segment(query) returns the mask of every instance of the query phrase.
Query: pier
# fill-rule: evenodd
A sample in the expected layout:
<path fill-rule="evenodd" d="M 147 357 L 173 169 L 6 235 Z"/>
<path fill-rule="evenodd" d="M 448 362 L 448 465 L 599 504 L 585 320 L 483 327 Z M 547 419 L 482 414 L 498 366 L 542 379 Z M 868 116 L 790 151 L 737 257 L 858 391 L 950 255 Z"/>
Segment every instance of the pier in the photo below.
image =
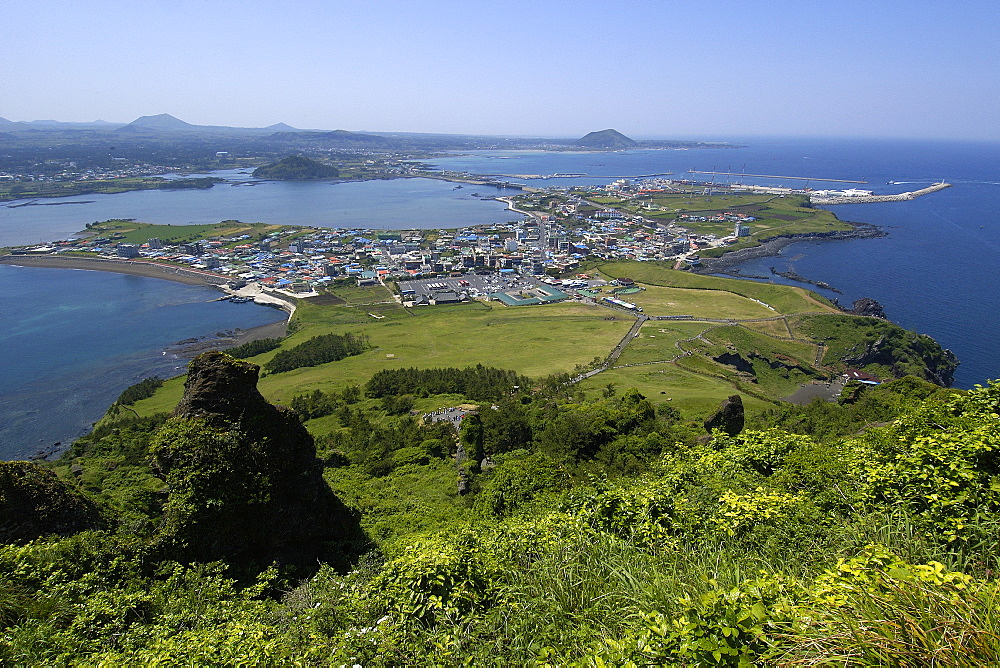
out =
<path fill-rule="evenodd" d="M 774 175 L 752 174 L 727 172 L 709 171 L 700 171 L 691 169 L 687 173 L 699 174 L 733 176 L 763 178 L 788 179 L 806 181 L 818 181 L 844 183 L 866 184 L 868 181 L 858 180 L 834 179 L 826 178 L 787 176 Z"/>
<path fill-rule="evenodd" d="M 885 202 L 893 202 L 913 200 L 917 197 L 935 192 L 949 187 L 953 184 L 946 183 L 942 181 L 922 189 L 915 191 L 901 193 L 893 195 L 871 195 L 851 197 L 850 196 L 830 197 L 820 197 L 814 196 L 810 197 L 810 203 L 815 204 L 825 205 L 840 204 L 874 203 Z"/>

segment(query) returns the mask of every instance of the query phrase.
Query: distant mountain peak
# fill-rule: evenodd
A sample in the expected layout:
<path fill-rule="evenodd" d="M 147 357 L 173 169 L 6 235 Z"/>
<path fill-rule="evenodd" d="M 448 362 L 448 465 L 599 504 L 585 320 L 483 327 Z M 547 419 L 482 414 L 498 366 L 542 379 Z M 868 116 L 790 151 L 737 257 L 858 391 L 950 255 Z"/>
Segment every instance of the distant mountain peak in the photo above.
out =
<path fill-rule="evenodd" d="M 155 115 L 143 116 L 138 118 L 129 124 L 130 126 L 161 130 L 182 129 L 188 129 L 194 126 L 171 115 L 166 113 L 162 113 Z"/>
<path fill-rule="evenodd" d="M 262 129 L 269 130 L 275 132 L 296 132 L 299 130 L 283 122 L 279 122 Z"/>
<path fill-rule="evenodd" d="M 576 145 L 589 148 L 616 149 L 630 148 L 636 145 L 635 141 L 614 129 L 604 129 L 606 130 L 590 132 L 586 135 L 575 142 Z"/>

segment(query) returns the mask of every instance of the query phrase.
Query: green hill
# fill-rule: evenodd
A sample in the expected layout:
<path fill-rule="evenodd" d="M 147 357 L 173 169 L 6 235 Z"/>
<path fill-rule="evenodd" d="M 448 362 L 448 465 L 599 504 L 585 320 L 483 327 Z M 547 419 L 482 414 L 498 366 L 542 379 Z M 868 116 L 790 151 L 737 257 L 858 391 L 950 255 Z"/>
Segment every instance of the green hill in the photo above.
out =
<path fill-rule="evenodd" d="M 636 147 L 636 142 L 628 137 L 613 129 L 604 129 L 606 130 L 591 132 L 577 140 L 574 144 L 581 147 L 597 149 L 605 149 L 618 150 Z"/>
<path fill-rule="evenodd" d="M 582 302 L 515 308 L 476 304 L 405 311 L 383 287 L 336 283 L 325 301 L 300 300 L 291 336 L 249 362 L 210 352 L 194 360 L 187 379 L 170 379 L 151 397 L 116 406 L 58 461 L 18 465 L 18 493 L 40 509 L 64 498 L 100 512 L 101 523 L 56 524 L 0 543 L 0 664 L 366 665 L 997 665 L 1000 661 L 1000 483 L 1000 386 L 951 391 L 912 375 L 873 386 L 851 382 L 837 400 L 798 406 L 777 399 L 800 384 L 826 385 L 848 360 L 887 375 L 951 365 L 927 337 L 906 336 L 884 321 L 843 314 L 805 289 L 693 275 L 649 263 L 607 263 L 586 268 L 608 278 L 628 275 L 644 289 L 625 295 L 651 316 L 633 336 L 634 317 Z M 257 379 L 260 364 L 327 333 L 365 341 L 362 352 L 315 366 L 281 369 Z M 26 505 L 0 488 L 0 529 Z M 705 430 L 723 399 L 728 405 L 727 433 Z M 608 369 L 576 384 L 572 376 L 603 364 Z M 602 363 L 627 335 L 621 358 Z"/>
<path fill-rule="evenodd" d="M 256 168 L 253 173 L 253 177 L 261 179 L 288 181 L 304 181 L 337 178 L 340 171 L 335 167 L 311 159 L 303 156 L 289 156 L 278 162 Z"/>

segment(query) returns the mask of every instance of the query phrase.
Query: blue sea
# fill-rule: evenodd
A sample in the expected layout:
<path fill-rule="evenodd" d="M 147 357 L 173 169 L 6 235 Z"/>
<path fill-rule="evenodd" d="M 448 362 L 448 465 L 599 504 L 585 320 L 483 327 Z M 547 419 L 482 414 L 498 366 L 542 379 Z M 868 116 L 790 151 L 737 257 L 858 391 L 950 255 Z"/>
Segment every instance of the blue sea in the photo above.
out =
<path fill-rule="evenodd" d="M 258 181 L 237 170 L 227 170 L 211 174 L 227 181 L 205 190 L 160 191 L 153 190 L 17 201 L 0 204 L 0 246 L 28 245 L 69 238 L 90 223 L 118 218 L 157 224 L 211 224 L 225 220 L 353 229 L 417 229 L 450 228 L 468 225 L 500 223 L 524 218 L 506 209 L 506 204 L 490 199 L 510 192 L 491 186 L 461 186 L 436 179 L 416 178 L 343 183 Z"/>
<path fill-rule="evenodd" d="M 188 359 L 171 351 L 172 345 L 185 339 L 207 337 L 238 328 L 245 330 L 285 319 L 286 313 L 263 306 L 212 301 L 221 294 L 214 289 L 149 278 L 94 271 L 0 266 L 0 459 L 25 458 L 58 442 L 66 444 L 86 432 L 125 388 L 149 376 L 173 377 L 183 372 Z"/>
<path fill-rule="evenodd" d="M 890 319 L 904 327 L 929 335 L 956 354 L 962 363 L 955 375 L 955 387 L 966 388 L 1000 377 L 1000 358 L 995 351 L 1000 329 L 1000 143 L 940 141 L 783 138 L 727 138 L 742 148 L 625 151 L 612 153 L 481 152 L 437 160 L 439 168 L 525 175 L 583 173 L 583 177 L 510 180 L 541 186 L 609 183 L 613 178 L 672 172 L 674 177 L 709 181 L 713 176 L 686 173 L 690 170 L 805 177 L 815 180 L 715 176 L 716 182 L 739 182 L 816 189 L 855 187 L 885 194 L 913 191 L 944 179 L 954 187 L 906 202 L 830 206 L 839 219 L 877 224 L 889 234 L 884 238 L 831 242 L 802 242 L 787 246 L 779 256 L 747 262 L 739 268 L 745 274 L 770 275 L 770 266 L 829 284 L 843 293 L 815 290 L 846 305 L 863 296 L 880 301 Z M 867 184 L 837 184 L 817 179 L 864 180 Z M 795 284 L 777 276 L 775 282 Z"/>
<path fill-rule="evenodd" d="M 864 180 L 867 185 L 849 184 L 881 194 L 914 190 L 943 179 L 954 187 L 908 202 L 829 207 L 842 219 L 876 224 L 889 232 L 885 238 L 836 242 L 801 242 L 785 247 L 780 257 L 751 261 L 740 268 L 747 274 L 769 275 L 771 266 L 830 284 L 843 293 L 823 292 L 847 305 L 862 296 L 877 299 L 895 323 L 933 337 L 961 360 L 954 385 L 965 389 L 1000 376 L 1000 366 L 994 346 L 1000 335 L 998 262 L 1000 243 L 1000 143 L 886 140 L 788 139 L 722 138 L 741 147 L 613 152 L 478 151 L 435 160 L 440 168 L 478 173 L 522 175 L 584 174 L 573 178 L 509 179 L 538 186 L 608 183 L 617 178 L 673 172 L 675 178 L 712 179 L 687 170 L 807 177 L 811 181 L 716 176 L 716 180 L 815 188 L 844 187 L 817 179 Z M 262 307 L 209 302 L 217 292 L 164 281 L 105 273 L 0 266 L 0 460 L 21 457 L 84 433 L 124 388 L 152 374 L 171 375 L 181 372 L 186 360 L 163 354 L 175 341 L 239 327 L 244 329 L 280 319 L 282 314 Z M 356 184 L 265 184 L 254 186 L 219 186 L 208 191 L 146 192 L 76 198 L 93 204 L 0 208 L 0 243 L 34 243 L 64 238 L 90 222 L 116 216 L 171 223 L 212 222 L 229 218 L 351 227 L 407 228 L 452 227 L 516 219 L 497 202 L 480 201 L 472 192 L 495 197 L 496 191 L 421 179 Z"/>

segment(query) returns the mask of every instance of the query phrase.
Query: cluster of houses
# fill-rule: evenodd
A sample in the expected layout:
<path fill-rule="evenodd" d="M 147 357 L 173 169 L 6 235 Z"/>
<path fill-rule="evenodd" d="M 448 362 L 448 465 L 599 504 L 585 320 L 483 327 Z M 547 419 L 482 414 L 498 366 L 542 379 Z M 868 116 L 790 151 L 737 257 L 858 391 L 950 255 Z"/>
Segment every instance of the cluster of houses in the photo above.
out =
<path fill-rule="evenodd" d="M 0 170 L 0 181 L 17 182 L 49 182 L 72 181 L 87 181 L 158 175 L 178 170 L 178 168 L 145 164 L 131 164 L 127 158 L 111 158 L 116 164 L 110 168 L 101 168 L 79 169 L 74 161 L 48 161 L 48 166 L 63 168 L 59 171 L 51 174 L 5 172 Z"/>
<path fill-rule="evenodd" d="M 32 250 L 36 252 L 87 251 L 100 256 L 178 264 L 296 294 L 312 293 L 330 281 L 349 278 L 364 286 L 386 280 L 396 280 L 474 272 L 537 276 L 574 271 L 585 257 L 609 260 L 668 260 L 685 257 L 698 250 L 732 241 L 709 235 L 694 235 L 682 226 L 683 219 L 653 226 L 642 218 L 612 210 L 595 212 L 581 194 L 565 189 L 556 188 L 519 194 L 514 203 L 532 212 L 525 220 L 502 224 L 473 226 L 454 230 L 383 231 L 366 229 L 286 228 L 266 234 L 229 236 L 172 244 L 153 237 L 143 244 L 123 243 L 121 235 L 71 240 Z M 749 233 L 748 218 L 730 215 L 735 237 Z M 607 193 L 651 187 L 647 182 L 635 187 L 621 182 L 603 187 Z"/>

